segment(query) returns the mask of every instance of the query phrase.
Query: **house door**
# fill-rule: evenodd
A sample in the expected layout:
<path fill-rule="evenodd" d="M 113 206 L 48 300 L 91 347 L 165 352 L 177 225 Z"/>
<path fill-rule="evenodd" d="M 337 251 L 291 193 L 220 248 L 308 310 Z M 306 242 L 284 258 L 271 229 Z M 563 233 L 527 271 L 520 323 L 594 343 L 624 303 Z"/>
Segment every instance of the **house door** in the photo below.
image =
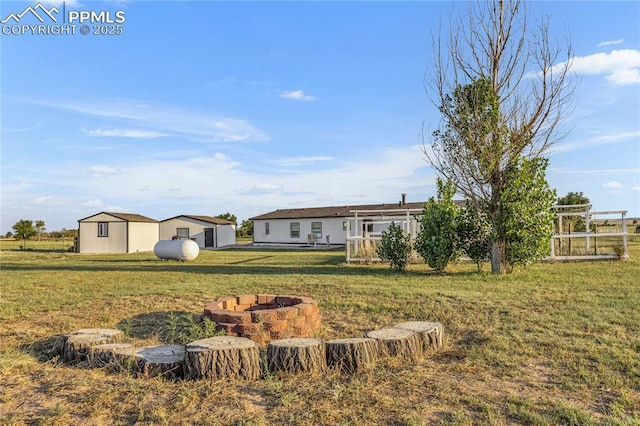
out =
<path fill-rule="evenodd" d="M 204 231 L 205 238 L 205 242 L 204 246 L 207 247 L 215 247 L 214 234 L 214 229 L 212 228 L 205 228 Z"/>

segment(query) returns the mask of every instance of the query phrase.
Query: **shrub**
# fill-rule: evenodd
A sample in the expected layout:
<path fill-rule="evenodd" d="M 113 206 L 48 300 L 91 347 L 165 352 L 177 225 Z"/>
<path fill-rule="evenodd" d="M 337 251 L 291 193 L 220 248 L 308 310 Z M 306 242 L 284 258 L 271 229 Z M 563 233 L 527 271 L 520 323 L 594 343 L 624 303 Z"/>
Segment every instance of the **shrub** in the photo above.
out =
<path fill-rule="evenodd" d="M 515 265 L 526 266 L 546 257 L 550 251 L 550 240 L 553 234 L 553 223 L 555 216 L 552 207 L 556 199 L 555 191 L 551 189 L 546 180 L 547 159 L 539 158 L 530 160 L 523 158 L 509 169 L 506 179 L 507 185 L 502 194 L 501 199 L 502 208 L 497 223 L 497 232 L 505 239 L 505 260 L 510 271 Z"/>
<path fill-rule="evenodd" d="M 457 258 L 457 242 L 456 219 L 459 210 L 452 199 L 455 192 L 455 186 L 452 181 L 444 182 L 439 178 L 437 182 L 438 189 L 437 200 L 432 197 L 425 204 L 420 222 L 421 228 L 416 238 L 415 249 L 429 266 L 440 272 L 444 270 L 449 262 Z"/>
<path fill-rule="evenodd" d="M 382 238 L 380 246 L 377 249 L 378 256 L 384 261 L 390 261 L 390 269 L 398 271 L 404 271 L 409 262 L 412 250 L 410 239 L 410 236 L 405 234 L 401 227 L 392 222 L 387 231 L 382 231 Z"/>
<path fill-rule="evenodd" d="M 459 246 L 476 264 L 480 272 L 482 262 L 490 260 L 491 256 L 491 226 L 485 216 L 479 214 L 477 209 L 467 200 L 465 208 L 458 214 L 456 227 Z"/>

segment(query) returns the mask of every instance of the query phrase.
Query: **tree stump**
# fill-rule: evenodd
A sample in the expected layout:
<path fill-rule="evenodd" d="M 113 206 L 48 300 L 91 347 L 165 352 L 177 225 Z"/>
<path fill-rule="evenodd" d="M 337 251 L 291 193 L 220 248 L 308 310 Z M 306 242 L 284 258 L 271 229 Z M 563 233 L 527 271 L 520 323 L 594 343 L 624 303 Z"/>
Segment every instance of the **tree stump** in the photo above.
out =
<path fill-rule="evenodd" d="M 421 356 L 421 344 L 417 336 L 413 331 L 397 328 L 385 328 L 372 331 L 366 334 L 366 337 L 377 339 L 380 343 L 381 349 L 381 353 L 395 357 L 399 357 L 411 361 L 415 361 Z"/>
<path fill-rule="evenodd" d="M 326 351 L 324 343 L 321 339 L 311 338 L 291 338 L 291 339 L 272 340 L 267 347 L 267 361 L 269 371 L 274 372 L 281 371 L 286 373 L 309 372 L 322 372 L 326 371 Z"/>
<path fill-rule="evenodd" d="M 344 372 L 351 374 L 365 370 L 379 357 L 380 349 L 378 340 L 371 338 L 345 338 L 326 342 L 326 354 L 327 364 L 331 367 L 338 368 Z"/>
<path fill-rule="evenodd" d="M 406 322 L 395 325 L 394 328 L 406 329 L 415 332 L 421 342 L 423 351 L 439 349 L 443 347 L 444 332 L 444 328 L 442 324 L 438 322 L 422 322 L 414 321 L 412 322 Z"/>
<path fill-rule="evenodd" d="M 192 379 L 209 378 L 213 380 L 226 379 L 241 379 L 254 380 L 259 378 L 261 374 L 260 359 L 258 345 L 253 341 L 247 338 L 231 336 L 217 336 L 212 338 L 202 339 L 189 343 L 186 347 L 186 357 L 185 362 L 186 372 L 185 377 Z"/>
<path fill-rule="evenodd" d="M 64 344 L 62 352 L 62 357 L 63 361 L 68 362 L 84 360 L 87 357 L 90 347 L 110 343 L 117 343 L 123 338 L 123 331 L 115 329 L 108 329 L 92 328 L 77 330 L 68 336 Z"/>
<path fill-rule="evenodd" d="M 133 371 L 136 376 L 140 377 L 149 378 L 159 376 L 175 378 L 179 378 L 183 377 L 185 353 L 185 347 L 181 345 L 160 345 L 135 348 L 123 348 L 113 350 L 114 362 L 120 365 L 122 368 Z"/>
<path fill-rule="evenodd" d="M 131 348 L 133 345 L 126 343 L 110 343 L 90 347 L 87 357 L 88 357 L 89 366 L 94 367 L 103 367 L 107 365 L 113 361 L 114 357 L 114 351 L 118 349 L 122 349 Z"/>

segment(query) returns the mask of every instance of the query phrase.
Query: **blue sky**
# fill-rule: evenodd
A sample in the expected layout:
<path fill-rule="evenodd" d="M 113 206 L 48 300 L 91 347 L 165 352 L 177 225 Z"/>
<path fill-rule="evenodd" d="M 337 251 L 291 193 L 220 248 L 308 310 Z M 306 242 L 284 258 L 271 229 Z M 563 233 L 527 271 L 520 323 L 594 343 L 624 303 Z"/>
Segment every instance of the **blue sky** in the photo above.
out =
<path fill-rule="evenodd" d="M 421 153 L 421 129 L 435 129 L 440 116 L 425 94 L 423 78 L 431 57 L 432 34 L 453 14 L 467 6 L 462 2 L 149 2 L 119 1 L 99 2 L 65 1 L 64 11 L 124 13 L 121 35 L 79 34 L 54 35 L 8 34 L 1 34 L 1 234 L 20 219 L 45 220 L 48 230 L 77 228 L 77 220 L 101 211 L 134 212 L 160 220 L 181 214 L 215 215 L 229 211 L 242 219 L 280 208 L 395 202 L 406 192 L 408 201 L 423 201 L 435 194 L 435 175 Z M 575 52 L 574 71 L 579 79 L 573 110 L 567 121 L 568 136 L 550 150 L 549 182 L 561 197 L 570 191 L 583 191 L 597 210 L 627 210 L 632 218 L 640 214 L 640 2 L 530 2 L 530 17 L 550 17 L 551 37 L 561 42 L 568 34 Z M 1 21 L 38 2 L 1 2 Z M 55 6 L 62 16 L 63 2 L 41 2 L 47 10 Z M 24 15 L 19 24 L 39 24 L 32 15 Z"/>

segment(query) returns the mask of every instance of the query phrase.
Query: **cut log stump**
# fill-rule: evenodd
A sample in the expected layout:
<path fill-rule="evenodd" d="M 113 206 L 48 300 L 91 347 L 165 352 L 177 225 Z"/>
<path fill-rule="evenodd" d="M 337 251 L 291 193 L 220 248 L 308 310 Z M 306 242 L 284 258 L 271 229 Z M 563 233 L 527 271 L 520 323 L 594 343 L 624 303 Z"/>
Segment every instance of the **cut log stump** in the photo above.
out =
<path fill-rule="evenodd" d="M 442 324 L 438 322 L 425 322 L 414 321 L 410 322 L 405 322 L 395 325 L 394 328 L 406 329 L 415 332 L 420 340 L 422 345 L 422 350 L 425 352 L 431 350 L 441 349 L 443 347 L 444 333 L 444 328 Z"/>
<path fill-rule="evenodd" d="M 365 370 L 378 358 L 380 351 L 379 341 L 372 338 L 345 338 L 326 342 L 326 357 L 328 366 L 339 369 L 345 373 L 351 374 Z"/>
<path fill-rule="evenodd" d="M 399 357 L 411 361 L 416 361 L 420 357 L 422 350 L 421 344 L 418 337 L 413 331 L 397 328 L 385 328 L 377 330 L 371 331 L 365 336 L 380 341 L 381 353 L 394 357 Z"/>
<path fill-rule="evenodd" d="M 291 338 L 291 339 L 272 340 L 267 347 L 267 362 L 269 371 L 274 372 L 296 373 L 301 372 L 322 372 L 326 371 L 326 351 L 324 343 L 321 339 L 313 338 Z"/>
<path fill-rule="evenodd" d="M 190 343 L 186 346 L 186 357 L 185 362 L 186 372 L 185 377 L 191 379 L 209 378 L 213 380 L 226 379 L 239 379 L 256 380 L 261 376 L 260 358 L 258 346 L 254 341 L 247 338 L 231 336 L 216 336 L 210 338 L 198 340 Z"/>
<path fill-rule="evenodd" d="M 87 357 L 88 357 L 89 366 L 94 367 L 103 367 L 111 363 L 114 359 L 114 351 L 118 349 L 122 349 L 131 348 L 133 345 L 126 343 L 110 343 L 90 347 L 88 353 Z"/>
<path fill-rule="evenodd" d="M 62 352 L 62 359 L 66 362 L 81 361 L 86 359 L 89 352 L 90 347 L 103 344 L 120 342 L 123 336 L 122 330 L 112 329 L 91 328 L 89 329 L 81 329 L 74 332 L 68 336 L 64 344 Z"/>
<path fill-rule="evenodd" d="M 114 363 L 116 363 L 123 368 L 132 371 L 136 376 L 140 377 L 149 378 L 159 376 L 174 378 L 179 378 L 183 377 L 185 353 L 185 347 L 181 345 L 159 345 L 134 348 L 123 348 L 113 350 Z"/>

